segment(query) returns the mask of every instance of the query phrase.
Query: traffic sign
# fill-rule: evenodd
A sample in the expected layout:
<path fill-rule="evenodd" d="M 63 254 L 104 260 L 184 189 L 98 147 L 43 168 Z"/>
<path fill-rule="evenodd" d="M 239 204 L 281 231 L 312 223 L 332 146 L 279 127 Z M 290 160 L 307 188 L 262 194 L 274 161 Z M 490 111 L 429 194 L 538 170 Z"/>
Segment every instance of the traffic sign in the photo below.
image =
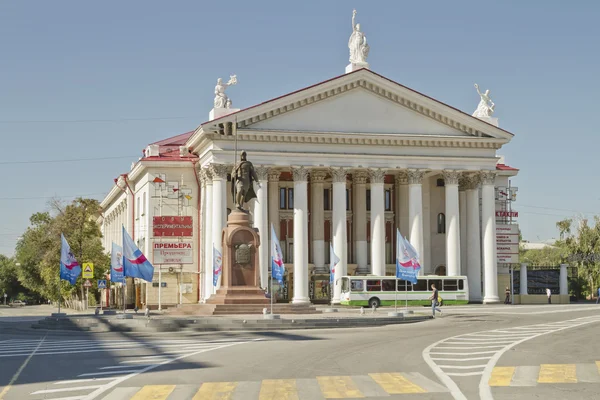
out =
<path fill-rule="evenodd" d="M 98 289 L 106 289 L 107 285 L 107 281 L 105 280 L 99 280 L 98 279 L 97 284 Z"/>
<path fill-rule="evenodd" d="M 84 287 L 88 288 L 92 286 L 91 282 L 88 280 L 87 279 L 84 283 Z"/>
<path fill-rule="evenodd" d="M 93 278 L 94 276 L 93 269 L 94 271 L 94 264 L 92 263 L 83 263 L 82 278 L 86 279 Z"/>

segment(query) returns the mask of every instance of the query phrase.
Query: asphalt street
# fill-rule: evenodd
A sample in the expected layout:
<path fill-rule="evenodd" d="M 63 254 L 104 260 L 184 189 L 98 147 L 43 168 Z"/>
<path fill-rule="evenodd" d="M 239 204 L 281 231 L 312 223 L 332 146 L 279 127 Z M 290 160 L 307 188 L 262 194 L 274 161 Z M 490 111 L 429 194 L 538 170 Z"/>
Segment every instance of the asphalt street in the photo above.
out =
<path fill-rule="evenodd" d="M 270 399 L 323 399 L 330 398 L 399 399 L 600 399 L 600 345 L 596 339 L 600 324 L 600 306 L 587 305 L 485 306 L 445 307 L 442 317 L 415 324 L 368 328 L 268 332 L 131 334 L 127 333 L 73 333 L 0 331 L 0 399 L 62 400 L 225 399 L 237 400 Z M 0 310 L 0 328 L 34 316 L 27 310 Z"/>

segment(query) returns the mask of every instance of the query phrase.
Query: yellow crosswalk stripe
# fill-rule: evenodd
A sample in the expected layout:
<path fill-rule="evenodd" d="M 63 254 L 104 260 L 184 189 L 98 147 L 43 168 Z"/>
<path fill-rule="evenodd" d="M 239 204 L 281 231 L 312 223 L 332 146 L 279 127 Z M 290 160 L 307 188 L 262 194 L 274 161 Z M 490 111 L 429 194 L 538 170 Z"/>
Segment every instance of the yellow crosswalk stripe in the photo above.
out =
<path fill-rule="evenodd" d="M 380 385 L 387 393 L 392 394 L 419 393 L 425 393 L 428 391 L 413 383 L 399 373 L 374 373 L 369 375 L 372 379 Z"/>
<path fill-rule="evenodd" d="M 538 383 L 577 383 L 576 366 L 575 364 L 542 364 L 540 368 L 538 379 Z"/>
<path fill-rule="evenodd" d="M 279 380 L 263 380 L 261 386 L 259 397 L 259 400 L 299 400 L 297 387 L 295 379 L 283 379 Z"/>
<path fill-rule="evenodd" d="M 494 367 L 492 374 L 488 382 L 489 386 L 510 386 L 513 377 L 515 372 L 516 367 Z"/>
<path fill-rule="evenodd" d="M 321 376 L 316 378 L 321 390 L 323 396 L 327 399 L 359 398 L 364 398 L 364 395 L 358 388 L 349 376 Z"/>
<path fill-rule="evenodd" d="M 233 392 L 237 386 L 237 382 L 208 382 L 202 384 L 198 391 L 192 400 L 231 400 Z"/>
<path fill-rule="evenodd" d="M 166 400 L 176 387 L 175 385 L 145 385 L 130 399 L 133 400 Z"/>

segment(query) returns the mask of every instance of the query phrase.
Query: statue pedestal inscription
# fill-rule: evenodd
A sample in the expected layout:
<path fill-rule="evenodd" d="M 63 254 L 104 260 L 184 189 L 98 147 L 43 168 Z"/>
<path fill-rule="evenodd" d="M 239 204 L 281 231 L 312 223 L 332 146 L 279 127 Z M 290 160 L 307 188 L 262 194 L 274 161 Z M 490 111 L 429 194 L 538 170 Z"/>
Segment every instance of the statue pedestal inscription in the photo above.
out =
<path fill-rule="evenodd" d="M 250 215 L 246 212 L 235 210 L 229 214 L 226 228 L 222 231 L 223 258 L 221 286 L 216 293 L 207 300 L 206 304 L 268 304 L 270 300 L 265 297 L 264 291 L 260 289 L 259 261 L 258 250 L 260 239 L 257 229 L 251 227 Z"/>

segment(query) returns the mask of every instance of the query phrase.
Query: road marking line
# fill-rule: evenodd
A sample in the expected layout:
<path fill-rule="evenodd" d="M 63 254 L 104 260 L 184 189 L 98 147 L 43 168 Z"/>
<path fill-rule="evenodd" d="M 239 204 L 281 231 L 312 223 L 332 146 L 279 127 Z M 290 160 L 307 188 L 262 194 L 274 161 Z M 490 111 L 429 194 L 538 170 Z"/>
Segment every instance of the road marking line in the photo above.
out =
<path fill-rule="evenodd" d="M 470 369 L 481 368 L 485 368 L 487 364 L 483 364 L 485 365 L 472 365 L 464 366 L 442 365 L 437 365 L 441 368 L 454 369 Z"/>
<path fill-rule="evenodd" d="M 53 383 L 56 385 L 64 384 L 79 383 L 87 382 L 102 381 L 107 381 L 112 380 L 117 378 L 113 377 L 105 377 L 103 378 L 94 378 L 82 379 L 68 380 L 56 382 Z"/>
<path fill-rule="evenodd" d="M 512 380 L 513 376 L 515 372 L 515 367 L 494 367 L 492 375 L 487 383 L 491 386 L 509 386 Z"/>
<path fill-rule="evenodd" d="M 466 347 L 446 346 L 439 346 L 436 348 L 441 349 L 480 349 L 497 348 L 501 348 L 505 346 L 503 345 L 489 346 L 485 345 L 487 346 L 472 346 Z M 455 344 L 453 343 L 448 343 L 451 344 Z"/>
<path fill-rule="evenodd" d="M 0 400 L 3 400 L 9 391 L 12 386 L 17 380 L 22 372 L 25 368 L 37 350 L 43 343 L 47 335 L 47 333 L 40 341 L 38 345 L 29 355 L 14 375 L 9 382 L 0 393 Z"/>
<path fill-rule="evenodd" d="M 449 352 L 431 352 L 428 354 L 447 355 L 469 355 L 488 354 L 492 354 L 497 352 L 495 351 L 485 351 L 481 352 L 471 352 L 467 353 Z"/>
<path fill-rule="evenodd" d="M 372 379 L 380 385 L 387 393 L 392 394 L 417 393 L 426 393 L 427 391 L 418 385 L 410 381 L 410 380 L 398 373 L 374 373 L 369 375 Z"/>
<path fill-rule="evenodd" d="M 175 385 L 146 385 L 133 396 L 130 400 L 166 400 L 173 391 L 175 389 Z"/>
<path fill-rule="evenodd" d="M 538 378 L 538 383 L 577 383 L 576 368 L 575 364 L 543 364 L 540 366 L 540 370 Z"/>
<path fill-rule="evenodd" d="M 66 388 L 52 389 L 40 390 L 29 394 L 34 395 L 39 394 L 54 393 L 83 390 L 95 389 L 101 387 L 101 385 L 93 385 L 89 386 L 72 387 Z"/>
<path fill-rule="evenodd" d="M 299 400 L 298 392 L 295 379 L 267 379 L 262 381 L 262 382 L 258 399 L 261 400 Z"/>
<path fill-rule="evenodd" d="M 487 360 L 493 358 L 490 356 L 488 357 L 483 357 L 463 358 L 431 358 L 432 360 L 441 361 L 455 361 L 462 362 L 480 360 Z"/>
<path fill-rule="evenodd" d="M 108 375 L 133 373 L 142 370 L 140 369 L 134 369 L 132 370 L 110 371 L 102 372 L 98 372 L 86 373 L 78 375 L 78 377 L 90 376 L 103 375 Z"/>
<path fill-rule="evenodd" d="M 227 400 L 231 399 L 231 397 L 237 385 L 237 382 L 208 382 L 203 384 L 202 384 L 198 391 L 192 400 Z"/>
<path fill-rule="evenodd" d="M 444 375 L 453 376 L 462 376 L 460 377 L 468 376 L 472 376 L 483 375 L 482 371 L 478 372 L 474 372 L 460 373 L 447 373 Z M 460 395 L 465 396 L 460 393 L 453 393 L 453 397 L 458 400 L 459 399 L 463 400 L 461 399 L 467 400 L 467 398 L 466 397 L 459 397 Z M 457 388 L 458 390 L 458 385 Z"/>
<path fill-rule="evenodd" d="M 342 398 L 363 398 L 365 397 L 362 392 L 358 389 L 349 376 L 317 376 L 316 378 L 323 395 L 328 399 L 333 398 L 337 399 Z"/>
<path fill-rule="evenodd" d="M 119 365 L 117 366 L 108 366 L 97 368 L 100 370 L 119 369 L 127 368 L 131 368 L 133 366 L 129 365 Z M 150 363 L 146 364 L 139 364 L 135 366 L 141 367 L 145 366 L 154 365 L 154 363 Z"/>

